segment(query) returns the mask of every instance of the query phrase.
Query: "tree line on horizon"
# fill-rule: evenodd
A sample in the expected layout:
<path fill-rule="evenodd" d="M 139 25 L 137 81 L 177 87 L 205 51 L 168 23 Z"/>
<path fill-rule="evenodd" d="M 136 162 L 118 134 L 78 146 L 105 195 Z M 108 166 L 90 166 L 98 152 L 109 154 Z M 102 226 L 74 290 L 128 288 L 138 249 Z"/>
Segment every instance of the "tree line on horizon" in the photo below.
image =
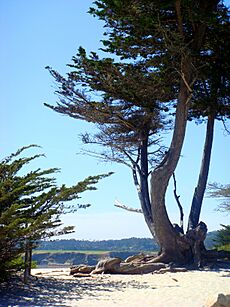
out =
<path fill-rule="evenodd" d="M 137 238 L 133 237 L 133 238 L 118 239 L 98 240 L 85 240 L 69 239 L 65 239 L 47 240 L 39 241 L 37 246 L 35 250 L 63 250 L 63 252 L 66 250 L 71 251 L 69 250 L 86 251 L 94 250 L 103 251 L 132 251 L 136 252 L 141 251 L 159 251 L 159 247 L 156 241 L 152 238 Z M 210 249 L 211 248 L 217 247 L 217 245 L 223 245 L 218 238 L 218 231 L 208 232 L 205 242 L 205 246 Z"/>

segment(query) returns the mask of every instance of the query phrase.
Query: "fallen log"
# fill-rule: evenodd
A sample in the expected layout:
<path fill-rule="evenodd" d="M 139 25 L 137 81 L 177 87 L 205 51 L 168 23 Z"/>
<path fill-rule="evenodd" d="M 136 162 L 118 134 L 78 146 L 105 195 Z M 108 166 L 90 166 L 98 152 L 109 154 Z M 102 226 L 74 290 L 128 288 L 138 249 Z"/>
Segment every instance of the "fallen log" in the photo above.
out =
<path fill-rule="evenodd" d="M 103 259 L 98 262 L 95 269 L 90 273 L 95 274 L 107 273 L 112 274 L 116 273 L 118 269 L 120 264 L 122 261 L 122 259 L 118 258 L 105 258 L 107 259 Z"/>
<path fill-rule="evenodd" d="M 145 257 L 145 256 L 142 252 L 141 254 L 130 256 L 126 259 L 124 261 L 125 263 L 136 262 L 144 261 Z"/>
<path fill-rule="evenodd" d="M 79 265 L 77 266 L 71 267 L 70 271 L 70 275 L 79 274 L 77 273 L 86 274 L 90 274 L 95 268 L 95 266 L 84 265 L 82 264 L 83 265 Z"/>
<path fill-rule="evenodd" d="M 112 274 L 144 274 L 154 272 L 166 267 L 167 265 L 163 263 L 157 263 L 133 262 L 128 262 L 124 261 L 124 262 L 119 258 L 108 258 L 100 261 L 98 263 L 95 269 L 90 273 L 93 274 L 99 274 L 103 273 Z M 133 259 L 136 260 L 136 258 Z"/>
<path fill-rule="evenodd" d="M 167 264 L 162 262 L 157 261 L 157 256 L 147 256 L 143 254 L 139 254 L 126 258 L 128 259 L 123 260 L 120 258 L 109 258 L 103 259 L 98 262 L 96 266 L 79 265 L 71 268 L 70 275 L 73 275 L 75 277 L 88 277 L 94 274 L 137 274 L 158 273 L 162 274 L 168 272 L 184 272 L 190 269 L 197 269 L 197 262 L 189 264 L 187 267 L 178 267 L 175 263 L 171 263 Z M 207 260 L 205 267 L 215 267 L 215 265 L 221 266 L 230 267 L 230 263 L 228 260 L 222 261 L 213 261 L 216 257 L 222 258 L 229 259 L 229 252 L 224 252 L 210 251 L 206 254 Z M 210 264 L 211 259 L 211 266 L 207 266 Z M 197 259 L 200 260 L 200 258 Z"/>

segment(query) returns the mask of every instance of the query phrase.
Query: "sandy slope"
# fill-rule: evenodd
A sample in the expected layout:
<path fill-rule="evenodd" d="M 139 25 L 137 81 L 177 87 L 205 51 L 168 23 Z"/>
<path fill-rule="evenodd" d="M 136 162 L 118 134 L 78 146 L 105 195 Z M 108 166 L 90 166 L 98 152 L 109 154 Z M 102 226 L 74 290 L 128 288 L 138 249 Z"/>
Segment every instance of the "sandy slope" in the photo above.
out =
<path fill-rule="evenodd" d="M 34 269 L 32 273 L 39 278 L 27 286 L 20 285 L 16 288 L 9 289 L 0 295 L 0 306 L 55 306 L 98 307 L 118 306 L 141 307 L 159 307 L 163 306 L 168 307 L 199 307 L 204 306 L 209 296 L 218 293 L 230 294 L 230 271 L 195 271 L 179 273 L 152 274 L 140 275 L 98 275 L 88 278 L 74 278 L 69 275 L 69 269 Z"/>

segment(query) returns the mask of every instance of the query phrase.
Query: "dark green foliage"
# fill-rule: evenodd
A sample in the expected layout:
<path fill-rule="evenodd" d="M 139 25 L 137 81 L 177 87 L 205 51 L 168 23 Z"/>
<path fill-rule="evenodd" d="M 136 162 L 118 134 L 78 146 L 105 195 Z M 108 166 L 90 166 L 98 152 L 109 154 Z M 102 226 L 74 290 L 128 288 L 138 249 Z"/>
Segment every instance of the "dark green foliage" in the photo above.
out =
<path fill-rule="evenodd" d="M 88 133 L 82 134 L 82 141 L 86 144 L 96 144 L 103 145 L 103 151 L 101 156 L 106 160 L 110 160 L 122 163 L 130 162 L 130 156 L 135 161 L 143 141 L 146 142 L 148 146 L 157 145 L 153 152 L 161 154 L 161 152 L 155 149 L 159 149 L 159 137 L 155 134 L 170 122 L 161 117 L 161 112 L 167 112 L 168 108 L 167 103 L 159 103 L 160 99 L 166 102 L 173 98 L 171 88 L 164 87 L 159 76 L 150 72 L 146 66 L 141 63 L 130 64 L 124 63 L 117 63 L 112 59 L 108 58 L 100 60 L 94 52 L 88 58 L 83 48 L 80 48 L 77 56 L 73 57 L 73 64 L 69 65 L 73 70 L 66 78 L 62 77 L 59 73 L 48 67 L 50 72 L 58 83 L 59 87 L 56 92 L 61 98 L 57 106 L 45 105 L 60 113 L 66 114 L 74 118 L 83 120 L 90 122 L 95 123 L 97 127 L 97 132 L 92 137 Z M 80 85 L 83 90 L 78 90 Z"/>
<path fill-rule="evenodd" d="M 147 1 L 143 0 L 135 1 L 126 0 L 120 1 L 101 0 L 94 2 L 96 6 L 90 9 L 90 13 L 102 19 L 105 23 L 107 39 L 103 41 L 105 51 L 115 54 L 121 58 L 136 59 L 140 60 L 147 68 L 154 67 L 154 73 L 164 79 L 163 86 L 170 86 L 175 98 L 179 86 L 178 81 L 181 74 L 181 58 L 188 56 L 192 59 L 194 78 L 191 89 L 193 93 L 189 115 L 189 119 L 207 116 L 214 111 L 216 118 L 222 119 L 230 114 L 229 103 L 230 92 L 229 81 L 230 64 L 229 47 L 230 38 L 229 23 L 229 15 L 226 7 L 219 1 L 202 2 L 186 1 Z M 204 33 L 206 27 L 206 34 L 200 47 L 200 38 Z"/>
<path fill-rule="evenodd" d="M 230 251 L 230 225 L 221 225 L 223 228 L 217 231 L 216 240 L 215 238 L 216 247 L 220 250 L 225 250 Z"/>
<path fill-rule="evenodd" d="M 74 227 L 70 226 L 59 228 L 62 224 L 60 219 L 60 215 L 68 212 L 77 210 L 79 208 L 85 208 L 90 205 L 86 205 L 72 204 L 68 205 L 68 202 L 79 199 L 79 194 L 87 190 L 95 190 L 95 184 L 102 178 L 109 175 L 102 175 L 91 177 L 70 187 L 63 185 L 60 187 L 56 186 L 55 178 L 52 177 L 59 169 L 53 168 L 46 170 L 37 169 L 24 174 L 22 169 L 30 162 L 42 156 L 40 154 L 29 157 L 22 157 L 20 156 L 26 149 L 37 146 L 31 145 L 22 148 L 15 153 L 1 161 L 0 166 L 0 268 L 0 278 L 5 279 L 9 274 L 22 267 L 20 257 L 24 252 L 28 252 L 33 247 L 37 240 L 55 235 L 59 235 L 73 232 Z"/>
<path fill-rule="evenodd" d="M 136 161 L 140 161 L 140 153 L 144 146 L 158 145 L 156 147 L 146 150 L 148 155 L 147 159 L 151 168 L 160 159 L 165 151 L 159 142 L 159 133 L 171 127 L 172 114 L 174 110 L 180 84 L 179 80 L 184 76 L 181 66 L 184 58 L 191 58 L 193 79 L 190 84 L 192 93 L 189 114 L 189 119 L 199 119 L 214 113 L 215 118 L 223 119 L 230 114 L 229 105 L 229 40 L 229 26 L 227 8 L 216 0 L 208 3 L 189 1 L 160 1 L 100 0 L 94 2 L 95 6 L 89 10 L 91 14 L 104 21 L 106 30 L 103 50 L 109 55 L 114 54 L 116 59 L 108 57 L 102 59 L 93 51 L 88 57 L 85 50 L 81 46 L 69 66 L 72 70 L 65 78 L 51 68 L 47 67 L 57 82 L 58 88 L 56 92 L 60 98 L 57 106 L 45 105 L 58 112 L 79 119 L 96 124 L 99 132 L 92 136 L 87 133 L 82 136 L 83 142 L 87 144 L 99 144 L 103 146 L 102 158 L 137 167 Z M 199 42 L 202 30 L 205 34 L 204 39 Z M 148 169 L 141 169 L 141 173 L 149 173 Z"/>

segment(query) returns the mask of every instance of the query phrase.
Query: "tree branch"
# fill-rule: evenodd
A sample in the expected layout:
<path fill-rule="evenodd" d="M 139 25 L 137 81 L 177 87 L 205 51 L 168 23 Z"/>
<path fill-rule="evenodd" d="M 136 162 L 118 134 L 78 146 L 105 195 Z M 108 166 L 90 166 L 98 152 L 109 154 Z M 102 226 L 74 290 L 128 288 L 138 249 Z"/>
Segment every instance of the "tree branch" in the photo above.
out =
<path fill-rule="evenodd" d="M 184 37 L 183 30 L 183 22 L 181 12 L 181 1 L 179 0 L 177 0 L 175 4 L 176 11 L 177 15 L 178 23 L 178 29 L 180 34 L 182 38 Z"/>
<path fill-rule="evenodd" d="M 179 208 L 180 214 L 180 226 L 183 231 L 183 219 L 184 217 L 183 208 L 179 200 L 180 196 L 178 195 L 177 194 L 176 188 L 177 190 L 176 182 L 175 173 L 173 173 L 174 189 L 174 196 L 176 200 L 177 204 Z"/>
<path fill-rule="evenodd" d="M 139 213 L 143 213 L 142 209 L 140 209 L 129 207 L 125 205 L 120 203 L 119 201 L 115 200 L 115 202 L 114 206 L 128 211 L 131 212 Z"/>

